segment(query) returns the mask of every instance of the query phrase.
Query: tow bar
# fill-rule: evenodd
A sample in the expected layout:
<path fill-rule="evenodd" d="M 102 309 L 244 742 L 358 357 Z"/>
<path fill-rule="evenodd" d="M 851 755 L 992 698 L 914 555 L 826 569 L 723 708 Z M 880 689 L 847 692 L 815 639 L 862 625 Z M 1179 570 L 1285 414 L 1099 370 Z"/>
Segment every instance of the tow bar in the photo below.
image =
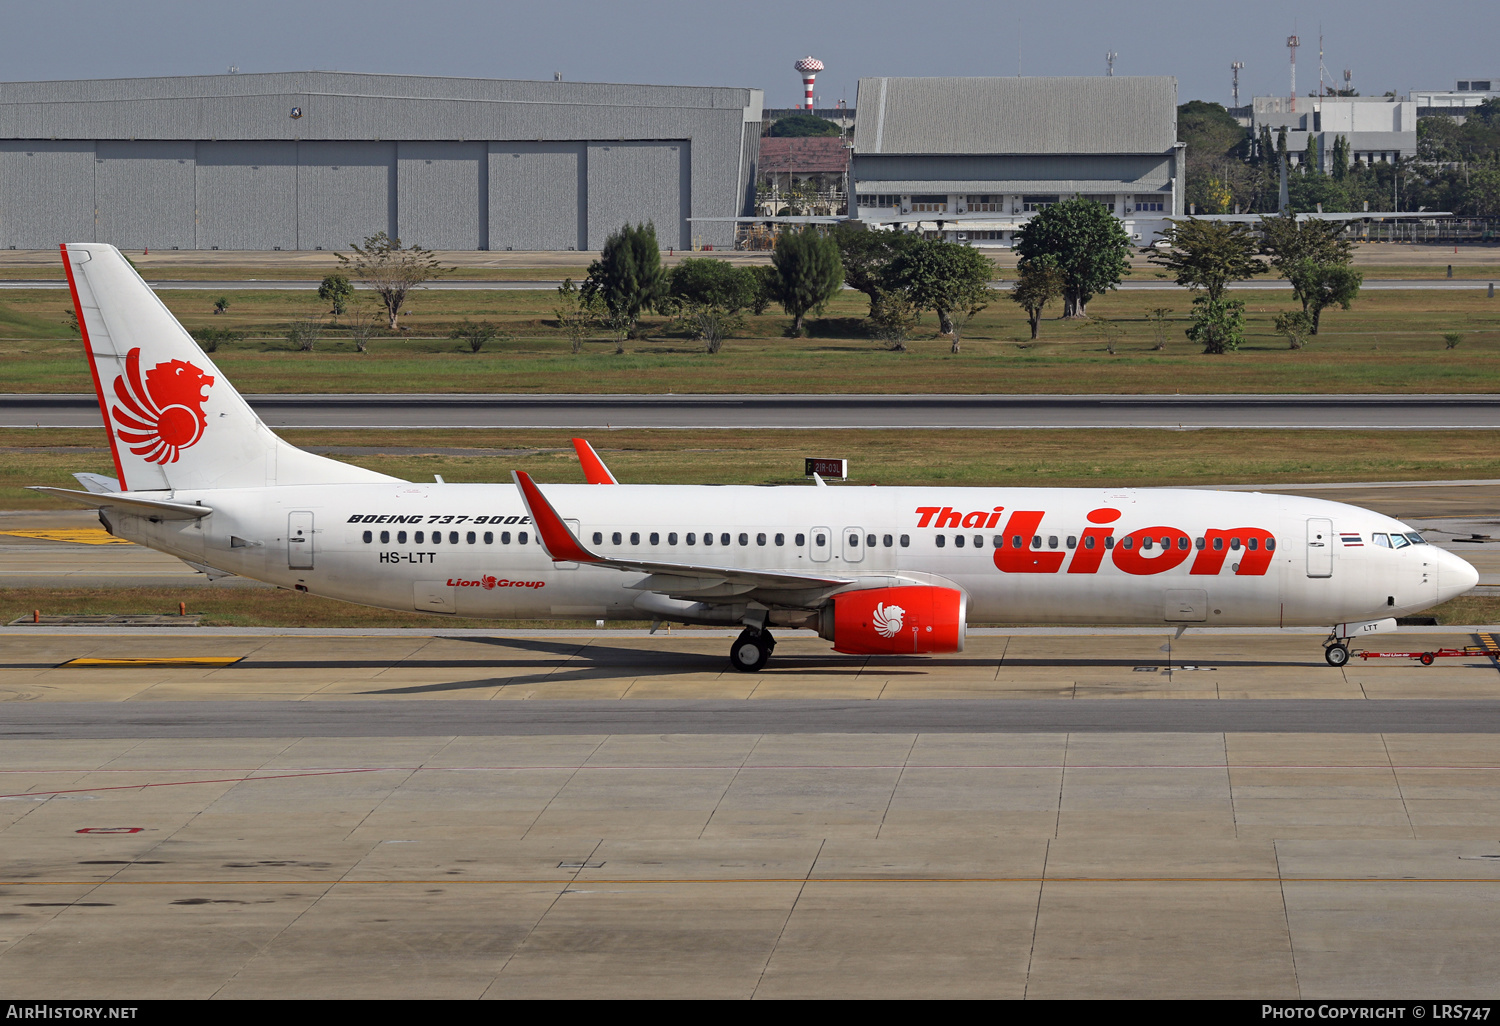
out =
<path fill-rule="evenodd" d="M 1477 635 L 1482 644 L 1455 648 L 1451 647 L 1419 652 L 1385 652 L 1355 651 L 1350 653 L 1364 660 L 1381 658 L 1414 659 L 1425 665 L 1432 665 L 1437 658 L 1472 658 L 1478 656 L 1484 656 L 1493 660 L 1500 668 L 1500 647 L 1492 633 L 1482 632 Z"/>

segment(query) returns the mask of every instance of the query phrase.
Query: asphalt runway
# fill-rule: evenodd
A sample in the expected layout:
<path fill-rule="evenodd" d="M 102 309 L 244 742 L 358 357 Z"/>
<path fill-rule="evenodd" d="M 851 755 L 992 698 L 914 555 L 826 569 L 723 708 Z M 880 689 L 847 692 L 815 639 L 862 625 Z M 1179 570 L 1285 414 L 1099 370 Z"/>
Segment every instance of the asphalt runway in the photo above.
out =
<path fill-rule="evenodd" d="M 1489 999 L 1500 971 L 1500 950 L 1490 942 L 1500 878 L 1499 672 L 1487 659 L 1326 667 L 1310 633 L 1191 632 L 1163 651 L 1164 632 L 988 631 L 951 659 L 871 659 L 833 655 L 822 641 L 788 635 L 765 673 L 728 670 L 722 632 L 478 632 L 0 629 L 0 991 L 12 999 L 636 997 L 1058 998 Z M 1389 640 L 1419 646 L 1466 642 L 1468 636 L 1429 628 Z"/>
<path fill-rule="evenodd" d="M 158 291 L 317 291 L 321 280 L 246 279 L 213 281 L 195 280 L 152 280 L 147 283 Z M 1366 279 L 1360 287 L 1370 291 L 1462 291 L 1487 290 L 1494 283 L 1487 279 Z M 514 280 L 438 279 L 424 284 L 421 288 L 440 291 L 552 291 L 562 284 L 561 280 Z M 26 289 L 59 290 L 68 288 L 66 282 L 53 279 L 0 279 L 0 290 L 19 290 Z M 1187 291 L 1173 281 L 1125 279 L 1119 286 L 1122 291 Z M 1291 286 L 1283 279 L 1233 283 L 1229 291 L 1287 291 Z M 1010 288 L 1011 281 L 1000 279 L 991 286 L 997 290 Z"/>
<path fill-rule="evenodd" d="M 272 429 L 361 428 L 373 430 L 437 428 L 596 430 L 614 428 L 661 429 L 1042 429 L 1075 428 L 1198 429 L 1202 428 L 1372 430 L 1500 429 L 1500 395 L 819 395 L 683 395 L 339 394 L 335 395 L 249 395 L 245 397 Z M 0 394 L 0 428 L 95 428 L 103 426 L 96 399 L 92 394 Z"/>
<path fill-rule="evenodd" d="M 737 735 L 999 733 L 1307 733 L 1330 734 L 1500 733 L 1500 701 L 1192 700 L 1153 703 L 1082 699 L 1073 701 L 911 700 L 890 702 L 793 700 L 727 701 L 606 701 L 444 702 L 315 702 L 27 703 L 8 706 L 0 723 L 0 738 L 37 740 L 308 737 L 343 738 L 613 735 Z"/>

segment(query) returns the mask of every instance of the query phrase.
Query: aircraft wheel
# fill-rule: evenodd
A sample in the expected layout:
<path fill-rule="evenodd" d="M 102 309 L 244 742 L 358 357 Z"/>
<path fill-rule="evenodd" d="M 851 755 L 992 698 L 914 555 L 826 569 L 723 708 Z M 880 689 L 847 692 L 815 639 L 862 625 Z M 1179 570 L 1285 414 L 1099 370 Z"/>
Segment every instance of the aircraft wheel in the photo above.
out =
<path fill-rule="evenodd" d="M 1329 665 L 1336 667 L 1342 667 L 1347 663 L 1350 657 L 1349 649 L 1343 644 L 1329 645 L 1325 650 L 1325 658 Z"/>
<path fill-rule="evenodd" d="M 774 644 L 765 632 L 744 631 L 733 643 L 730 653 L 731 664 L 739 672 L 757 672 L 765 666 L 771 654 Z"/>
<path fill-rule="evenodd" d="M 1429 666 L 1433 664 L 1435 658 L 1433 654 L 1429 652 L 1424 652 L 1419 657 L 1419 661 L 1422 665 Z"/>

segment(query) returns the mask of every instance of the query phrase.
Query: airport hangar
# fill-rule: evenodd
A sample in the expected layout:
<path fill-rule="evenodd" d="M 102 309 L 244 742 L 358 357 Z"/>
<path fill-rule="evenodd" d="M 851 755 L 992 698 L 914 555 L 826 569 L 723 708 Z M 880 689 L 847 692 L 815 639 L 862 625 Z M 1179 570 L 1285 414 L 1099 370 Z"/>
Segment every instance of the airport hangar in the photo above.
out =
<path fill-rule="evenodd" d="M 868 224 L 912 228 L 976 246 L 1010 246 L 1015 232 L 1041 209 L 1066 199 L 1086 197 L 1106 205 L 1138 244 L 1148 245 L 1171 218 L 1183 216 L 1183 144 L 1177 141 L 1177 82 L 1170 76 L 1004 77 L 860 78 L 857 97 L 858 124 L 850 174 L 858 218 Z"/>
<path fill-rule="evenodd" d="M 468 79 L 319 72 L 283 73 L 0 84 L 0 248 L 43 249 L 65 241 L 100 241 L 128 249 L 337 250 L 382 230 L 409 243 L 440 250 L 599 250 L 608 234 L 625 223 L 654 222 L 662 247 L 733 246 L 733 221 L 689 221 L 693 218 L 734 218 L 752 209 L 764 93 L 756 89 Z"/>

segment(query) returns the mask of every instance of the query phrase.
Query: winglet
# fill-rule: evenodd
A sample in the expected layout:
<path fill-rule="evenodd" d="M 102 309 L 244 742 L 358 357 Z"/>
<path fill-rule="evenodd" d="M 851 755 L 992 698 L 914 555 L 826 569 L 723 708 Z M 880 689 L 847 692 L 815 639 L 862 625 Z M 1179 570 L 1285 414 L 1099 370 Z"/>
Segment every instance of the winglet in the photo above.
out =
<path fill-rule="evenodd" d="M 613 485 L 620 483 L 603 462 L 587 440 L 573 437 L 572 441 L 585 474 L 587 483 Z"/>
<path fill-rule="evenodd" d="M 586 548 L 577 540 L 528 474 L 524 472 L 513 472 L 512 476 L 521 492 L 525 504 L 536 527 L 538 536 L 543 546 L 554 562 L 599 562 L 600 558 Z"/>

